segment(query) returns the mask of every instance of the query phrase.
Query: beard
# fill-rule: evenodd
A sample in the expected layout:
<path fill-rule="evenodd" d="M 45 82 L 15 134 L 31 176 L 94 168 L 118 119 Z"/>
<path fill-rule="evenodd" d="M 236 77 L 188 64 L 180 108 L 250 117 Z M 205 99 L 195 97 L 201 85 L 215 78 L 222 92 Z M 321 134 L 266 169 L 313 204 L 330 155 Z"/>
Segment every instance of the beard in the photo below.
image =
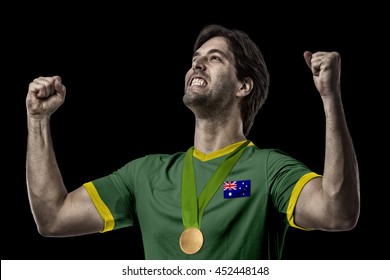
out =
<path fill-rule="evenodd" d="M 213 120 L 213 121 L 226 119 L 229 115 L 230 108 L 233 106 L 234 100 L 235 88 L 232 83 L 225 84 L 221 83 L 218 83 L 211 89 L 205 92 L 200 93 L 189 90 L 186 90 L 183 99 L 183 103 L 194 113 L 197 118 L 205 120 Z"/>

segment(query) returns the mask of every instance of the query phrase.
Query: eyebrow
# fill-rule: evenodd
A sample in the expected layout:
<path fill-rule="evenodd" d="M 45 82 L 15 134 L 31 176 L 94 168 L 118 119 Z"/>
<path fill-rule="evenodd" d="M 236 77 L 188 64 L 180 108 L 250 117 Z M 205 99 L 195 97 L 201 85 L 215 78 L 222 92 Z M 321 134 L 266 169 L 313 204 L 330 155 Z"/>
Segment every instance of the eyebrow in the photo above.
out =
<path fill-rule="evenodd" d="M 215 53 L 217 53 L 224 57 L 224 58 L 228 60 L 229 58 L 229 56 L 224 52 L 218 49 L 212 49 L 208 51 L 207 54 L 208 55 Z M 193 58 L 200 55 L 201 54 L 197 51 L 193 54 L 192 58 Z"/>

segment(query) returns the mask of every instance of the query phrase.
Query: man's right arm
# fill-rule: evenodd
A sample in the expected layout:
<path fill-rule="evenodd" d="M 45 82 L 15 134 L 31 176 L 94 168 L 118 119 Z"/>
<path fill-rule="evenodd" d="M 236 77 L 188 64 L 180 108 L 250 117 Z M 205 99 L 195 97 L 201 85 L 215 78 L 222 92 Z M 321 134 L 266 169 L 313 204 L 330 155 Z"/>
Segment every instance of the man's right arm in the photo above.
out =
<path fill-rule="evenodd" d="M 39 233 L 45 236 L 72 236 L 99 232 L 103 229 L 104 223 L 84 187 L 80 187 L 69 193 L 65 186 L 57 163 L 50 132 L 50 117 L 64 101 L 66 92 L 66 87 L 62 84 L 60 77 L 41 77 L 36 79 L 30 83 L 26 100 L 28 133 L 26 163 L 26 174 L 29 202 Z"/>

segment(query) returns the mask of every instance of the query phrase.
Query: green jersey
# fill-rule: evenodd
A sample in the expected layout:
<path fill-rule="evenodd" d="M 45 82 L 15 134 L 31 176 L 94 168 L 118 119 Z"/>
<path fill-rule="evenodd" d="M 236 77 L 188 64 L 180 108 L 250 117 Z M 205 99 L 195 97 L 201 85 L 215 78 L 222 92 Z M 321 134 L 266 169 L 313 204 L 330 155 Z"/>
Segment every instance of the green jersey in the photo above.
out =
<path fill-rule="evenodd" d="M 84 184 L 87 191 L 105 223 L 104 232 L 138 224 L 142 235 L 145 258 L 154 260 L 167 259 L 277 259 L 281 258 L 285 235 L 289 226 L 299 227 L 294 224 L 294 209 L 301 190 L 308 181 L 319 176 L 303 164 L 290 156 L 276 149 L 261 149 L 251 143 L 245 150 L 225 180 L 215 193 L 204 210 L 200 227 L 204 237 L 204 244 L 200 251 L 191 255 L 186 254 L 180 249 L 179 238 L 184 229 L 182 217 L 181 197 L 182 189 L 182 171 L 185 152 L 179 152 L 171 155 L 163 154 L 149 155 L 133 160 L 111 174 Z M 195 149 L 193 153 L 193 160 L 198 196 L 224 158 L 244 142 L 239 142 L 206 155 Z"/>

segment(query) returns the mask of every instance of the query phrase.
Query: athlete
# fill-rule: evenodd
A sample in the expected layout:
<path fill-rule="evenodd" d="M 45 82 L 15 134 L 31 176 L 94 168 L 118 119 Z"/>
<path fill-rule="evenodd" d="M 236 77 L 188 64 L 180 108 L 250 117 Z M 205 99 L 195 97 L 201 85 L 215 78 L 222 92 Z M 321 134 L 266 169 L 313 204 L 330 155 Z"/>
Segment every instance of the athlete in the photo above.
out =
<path fill-rule="evenodd" d="M 154 154 L 134 159 L 110 173 L 85 183 L 68 193 L 57 163 L 50 133 L 50 116 L 64 103 L 67 89 L 59 76 L 38 77 L 29 84 L 26 100 L 28 127 L 28 139 L 26 161 L 29 202 L 39 233 L 45 236 L 73 236 L 105 232 L 135 225 L 141 228 L 145 259 L 278 259 L 282 257 L 284 239 L 287 230 L 290 226 L 306 230 L 341 231 L 352 230 L 357 224 L 360 211 L 360 194 L 358 164 L 344 113 L 340 89 L 341 58 L 337 52 L 304 52 L 303 56 L 313 75 L 314 82 L 322 101 L 325 115 L 326 141 L 323 173 L 318 174 L 298 160 L 279 150 L 259 147 L 247 138 L 257 113 L 267 99 L 269 83 L 269 74 L 262 53 L 245 32 L 216 25 L 203 27 L 195 41 L 191 67 L 185 75 L 183 102 L 195 115 L 194 146 L 173 154 Z M 301 129 L 302 137 L 310 137 L 310 131 Z"/>

